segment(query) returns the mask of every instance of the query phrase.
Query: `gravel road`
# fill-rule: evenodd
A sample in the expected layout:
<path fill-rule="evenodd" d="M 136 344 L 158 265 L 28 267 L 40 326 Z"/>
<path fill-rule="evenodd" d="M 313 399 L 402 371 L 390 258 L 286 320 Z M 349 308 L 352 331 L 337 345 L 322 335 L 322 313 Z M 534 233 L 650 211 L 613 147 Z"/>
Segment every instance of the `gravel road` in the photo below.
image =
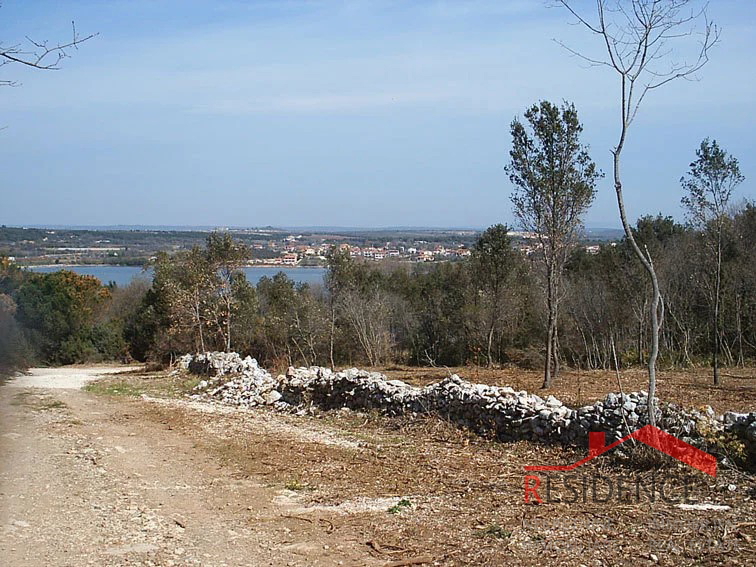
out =
<path fill-rule="evenodd" d="M 357 539 L 332 538 L 320 522 L 295 517 L 297 503 L 281 497 L 281 492 L 257 479 L 239 476 L 169 423 L 157 421 L 148 401 L 100 398 L 77 388 L 99 376 L 129 368 L 100 366 L 91 368 L 37 369 L 0 385 L 0 563 L 5 566 L 157 565 L 174 566 L 269 566 L 381 565 Z"/>
<path fill-rule="evenodd" d="M 66 389 L 80 389 L 87 383 L 101 376 L 137 369 L 139 367 L 129 366 L 95 366 L 90 367 L 44 368 L 34 368 L 7 381 L 8 387 L 21 388 Z"/>

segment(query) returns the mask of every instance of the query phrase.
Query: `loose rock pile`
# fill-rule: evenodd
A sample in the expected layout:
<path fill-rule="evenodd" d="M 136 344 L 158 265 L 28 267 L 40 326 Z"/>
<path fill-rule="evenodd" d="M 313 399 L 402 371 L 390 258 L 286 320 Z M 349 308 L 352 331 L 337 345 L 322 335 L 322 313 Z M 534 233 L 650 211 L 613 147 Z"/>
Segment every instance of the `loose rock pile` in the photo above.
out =
<path fill-rule="evenodd" d="M 609 444 L 648 423 L 647 403 L 648 395 L 644 391 L 621 394 L 609 393 L 605 399 L 577 409 L 568 407 L 551 395 L 546 398 L 509 388 L 470 383 L 455 375 L 425 387 L 415 387 L 399 380 L 388 380 L 384 374 L 354 369 L 337 372 L 321 367 L 289 368 L 286 374 L 275 379 L 251 358 L 242 359 L 237 353 L 209 353 L 182 357 L 180 365 L 191 371 L 216 376 L 199 384 L 195 397 L 213 399 L 239 406 L 275 405 L 279 409 L 312 405 L 325 409 L 348 408 L 357 410 L 376 409 L 388 415 L 417 414 L 435 414 L 474 431 L 506 441 L 525 440 L 558 442 L 573 445 L 585 445 L 590 431 L 603 431 Z M 725 432 L 731 433 L 744 442 L 749 453 L 756 454 L 756 412 L 745 414 L 730 413 L 717 417 L 709 407 L 705 411 L 685 410 L 673 404 L 657 404 L 657 425 L 688 442 L 699 445 L 707 435 Z"/>
<path fill-rule="evenodd" d="M 756 412 L 745 413 L 727 412 L 722 418 L 725 429 L 733 433 L 739 438 L 743 439 L 748 447 L 752 448 L 751 453 L 754 454 L 753 448 L 756 448 Z"/>
<path fill-rule="evenodd" d="M 179 359 L 179 367 L 192 373 L 209 376 L 208 380 L 202 380 L 195 389 L 198 393 L 198 397 L 205 397 L 219 400 L 227 404 L 246 407 L 275 404 L 282 396 L 276 389 L 279 383 L 264 369 L 260 368 L 256 360 L 250 357 L 242 358 L 236 353 L 213 352 L 196 355 L 185 355 Z"/>

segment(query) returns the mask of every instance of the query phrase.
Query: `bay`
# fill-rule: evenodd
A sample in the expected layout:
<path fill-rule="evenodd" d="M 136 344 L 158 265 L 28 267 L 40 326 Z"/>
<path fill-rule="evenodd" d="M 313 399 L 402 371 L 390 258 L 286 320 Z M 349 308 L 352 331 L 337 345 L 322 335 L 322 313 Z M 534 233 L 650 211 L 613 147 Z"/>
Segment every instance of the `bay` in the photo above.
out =
<path fill-rule="evenodd" d="M 49 273 L 65 269 L 83 275 L 91 275 L 98 278 L 104 285 L 111 281 L 120 287 L 128 285 L 135 278 L 151 280 L 152 276 L 152 271 L 133 266 L 115 266 L 93 265 L 85 266 L 31 266 L 27 268 L 33 271 L 43 273 Z M 271 278 L 281 271 L 296 283 L 306 283 L 312 285 L 323 284 L 326 269 L 321 267 L 248 267 L 243 269 L 247 278 L 252 284 L 256 284 L 264 276 Z"/>

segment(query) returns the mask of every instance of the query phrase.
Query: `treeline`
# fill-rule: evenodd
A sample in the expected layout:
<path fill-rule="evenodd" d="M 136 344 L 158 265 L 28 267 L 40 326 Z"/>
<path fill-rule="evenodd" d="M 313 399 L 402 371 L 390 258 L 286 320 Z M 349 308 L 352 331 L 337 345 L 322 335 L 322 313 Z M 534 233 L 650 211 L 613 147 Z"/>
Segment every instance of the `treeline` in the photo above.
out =
<path fill-rule="evenodd" d="M 25 270 L 0 257 L 0 371 L 18 369 L 34 364 L 66 364 L 89 361 L 125 360 L 130 357 L 131 345 L 126 331 L 133 326 L 131 319 L 137 315 L 143 297 L 150 286 L 148 281 L 138 280 L 126 287 L 103 286 L 97 278 L 78 274 L 65 270 L 49 273 L 38 273 Z"/>
<path fill-rule="evenodd" d="M 5 368 L 34 363 L 54 364 L 113 359 L 151 360 L 166 363 L 187 351 L 232 350 L 252 355 L 268 366 L 365 364 L 376 366 L 398 363 L 421 365 L 514 364 L 530 368 L 543 368 L 546 325 L 544 273 L 537 251 L 527 257 L 513 248 L 505 226 L 497 225 L 486 230 L 476 242 L 469 260 L 434 264 L 365 264 L 334 248 L 329 257 L 329 268 L 323 286 L 298 285 L 282 273 L 250 285 L 241 269 L 249 257 L 248 247 L 226 234 L 212 233 L 204 246 L 170 256 L 163 253 L 155 260 L 153 282 L 137 281 L 126 287 L 103 286 L 94 278 L 63 271 L 46 274 L 28 272 L 4 261 L 0 279 L 0 360 Z M 748 204 L 726 218 L 722 244 L 719 325 L 714 325 L 715 265 L 705 230 L 695 230 L 662 216 L 640 218 L 635 227 L 634 236 L 655 260 L 663 295 L 662 362 L 670 367 L 707 363 L 718 343 L 723 364 L 744 364 L 756 355 L 756 206 Z M 625 241 L 602 245 L 595 255 L 577 246 L 567 262 L 561 301 L 559 358 L 566 365 L 583 368 L 613 368 L 644 363 L 649 346 L 645 280 Z"/>

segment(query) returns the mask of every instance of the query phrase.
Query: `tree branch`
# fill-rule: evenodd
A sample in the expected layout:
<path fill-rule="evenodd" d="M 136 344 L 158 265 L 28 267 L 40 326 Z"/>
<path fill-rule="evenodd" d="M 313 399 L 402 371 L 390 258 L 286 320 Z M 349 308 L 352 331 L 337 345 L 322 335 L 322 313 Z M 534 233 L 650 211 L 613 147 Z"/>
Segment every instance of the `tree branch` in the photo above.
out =
<path fill-rule="evenodd" d="M 31 46 L 25 50 L 20 44 L 4 47 L 0 43 L 0 66 L 11 64 L 16 64 L 41 70 L 58 70 L 60 62 L 69 56 L 68 51 L 72 49 L 78 49 L 79 45 L 99 35 L 95 33 L 82 37 L 76 32 L 75 22 L 72 22 L 72 38 L 69 42 L 51 45 L 46 41 L 35 41 L 27 36 L 26 40 Z M 0 86 L 14 86 L 18 83 L 11 80 L 0 80 Z"/>

